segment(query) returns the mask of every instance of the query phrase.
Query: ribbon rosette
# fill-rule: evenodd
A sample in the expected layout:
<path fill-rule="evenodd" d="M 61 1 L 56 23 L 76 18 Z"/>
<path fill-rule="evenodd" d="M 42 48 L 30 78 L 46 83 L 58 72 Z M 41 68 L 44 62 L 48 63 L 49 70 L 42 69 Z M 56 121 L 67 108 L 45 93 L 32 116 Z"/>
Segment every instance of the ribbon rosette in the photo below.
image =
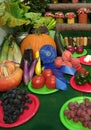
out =
<path fill-rule="evenodd" d="M 72 77 L 75 73 L 76 71 L 77 70 L 71 67 L 67 66 L 64 65 L 59 68 L 56 68 L 54 62 L 55 58 L 57 55 L 56 49 L 52 46 L 50 45 L 44 45 L 40 50 L 40 56 L 41 60 L 43 63 L 44 69 L 51 69 L 53 73 L 56 77 L 56 88 L 62 90 L 67 90 L 67 85 L 69 82 L 64 76 L 64 74 L 72 75 Z"/>
<path fill-rule="evenodd" d="M 72 75 L 72 77 L 75 73 L 77 71 L 73 68 L 68 66 L 63 66 L 59 68 L 59 69 L 55 67 L 54 63 L 50 63 L 48 64 L 44 64 L 44 68 L 47 69 L 48 69 L 48 68 L 52 70 L 53 73 L 56 77 L 56 88 L 62 90 L 67 90 L 67 85 L 69 82 L 64 76 L 64 74 Z"/>

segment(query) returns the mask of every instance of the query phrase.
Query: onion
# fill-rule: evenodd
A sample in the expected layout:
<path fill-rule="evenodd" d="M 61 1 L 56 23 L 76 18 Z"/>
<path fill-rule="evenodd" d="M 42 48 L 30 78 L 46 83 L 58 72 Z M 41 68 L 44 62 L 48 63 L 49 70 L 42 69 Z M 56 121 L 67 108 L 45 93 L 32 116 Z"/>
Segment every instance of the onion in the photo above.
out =
<path fill-rule="evenodd" d="M 67 49 L 69 51 L 73 54 L 75 52 L 75 48 L 72 46 L 68 46 Z"/>
<path fill-rule="evenodd" d="M 78 46 L 76 49 L 76 53 L 81 54 L 84 50 L 83 46 Z"/>

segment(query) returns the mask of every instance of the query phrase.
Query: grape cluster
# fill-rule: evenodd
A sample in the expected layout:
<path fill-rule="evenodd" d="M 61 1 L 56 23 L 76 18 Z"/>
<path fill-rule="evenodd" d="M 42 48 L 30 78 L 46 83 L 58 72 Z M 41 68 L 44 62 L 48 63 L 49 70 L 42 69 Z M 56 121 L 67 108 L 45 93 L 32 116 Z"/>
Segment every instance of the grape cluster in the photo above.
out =
<path fill-rule="evenodd" d="M 91 128 L 91 101 L 87 98 L 85 98 L 83 102 L 79 104 L 77 103 L 79 102 L 70 102 L 68 105 L 68 109 L 64 111 L 64 113 L 67 117 L 69 119 L 73 119 L 74 122 L 76 122 L 80 121 L 84 127 L 86 127 Z"/>
<path fill-rule="evenodd" d="M 3 93 L 1 101 L 2 101 L 2 104 L 1 104 L 3 108 L 4 114 L 3 120 L 6 121 L 4 122 L 10 124 L 15 122 L 18 118 L 24 111 L 24 109 L 29 109 L 28 104 L 28 103 L 32 103 L 32 101 L 29 96 L 27 91 L 26 90 L 18 89 L 20 88 L 16 88 L 12 89 L 4 93 Z"/>

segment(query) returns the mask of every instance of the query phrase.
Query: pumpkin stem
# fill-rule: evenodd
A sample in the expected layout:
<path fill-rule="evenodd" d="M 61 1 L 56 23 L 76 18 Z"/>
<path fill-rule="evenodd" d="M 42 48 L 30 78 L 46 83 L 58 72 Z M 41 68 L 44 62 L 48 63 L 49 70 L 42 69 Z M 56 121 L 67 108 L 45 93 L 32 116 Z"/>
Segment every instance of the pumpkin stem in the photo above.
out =
<path fill-rule="evenodd" d="M 46 26 L 41 26 L 38 28 L 33 29 L 32 33 L 34 33 L 38 35 L 43 34 L 49 34 L 49 32 Z"/>

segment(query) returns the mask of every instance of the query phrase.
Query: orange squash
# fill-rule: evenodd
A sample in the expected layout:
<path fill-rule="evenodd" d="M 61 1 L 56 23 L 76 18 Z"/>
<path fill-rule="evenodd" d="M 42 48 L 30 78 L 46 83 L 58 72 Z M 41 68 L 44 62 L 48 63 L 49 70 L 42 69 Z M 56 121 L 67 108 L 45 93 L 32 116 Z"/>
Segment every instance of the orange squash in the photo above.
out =
<path fill-rule="evenodd" d="M 29 34 L 21 43 L 20 49 L 21 49 L 22 54 L 23 54 L 25 49 L 29 48 L 33 49 L 33 54 L 34 58 L 35 56 L 36 51 L 39 51 L 41 47 L 47 44 L 52 45 L 56 50 L 56 45 L 54 39 L 50 36 L 47 34 L 38 34 L 40 35 L 34 34 Z"/>
<path fill-rule="evenodd" d="M 2 61 L 0 64 L 0 92 L 3 92 L 16 87 L 20 84 L 22 80 L 23 72 L 21 68 L 14 63 L 8 60 L 4 60 L 6 61 Z"/>

